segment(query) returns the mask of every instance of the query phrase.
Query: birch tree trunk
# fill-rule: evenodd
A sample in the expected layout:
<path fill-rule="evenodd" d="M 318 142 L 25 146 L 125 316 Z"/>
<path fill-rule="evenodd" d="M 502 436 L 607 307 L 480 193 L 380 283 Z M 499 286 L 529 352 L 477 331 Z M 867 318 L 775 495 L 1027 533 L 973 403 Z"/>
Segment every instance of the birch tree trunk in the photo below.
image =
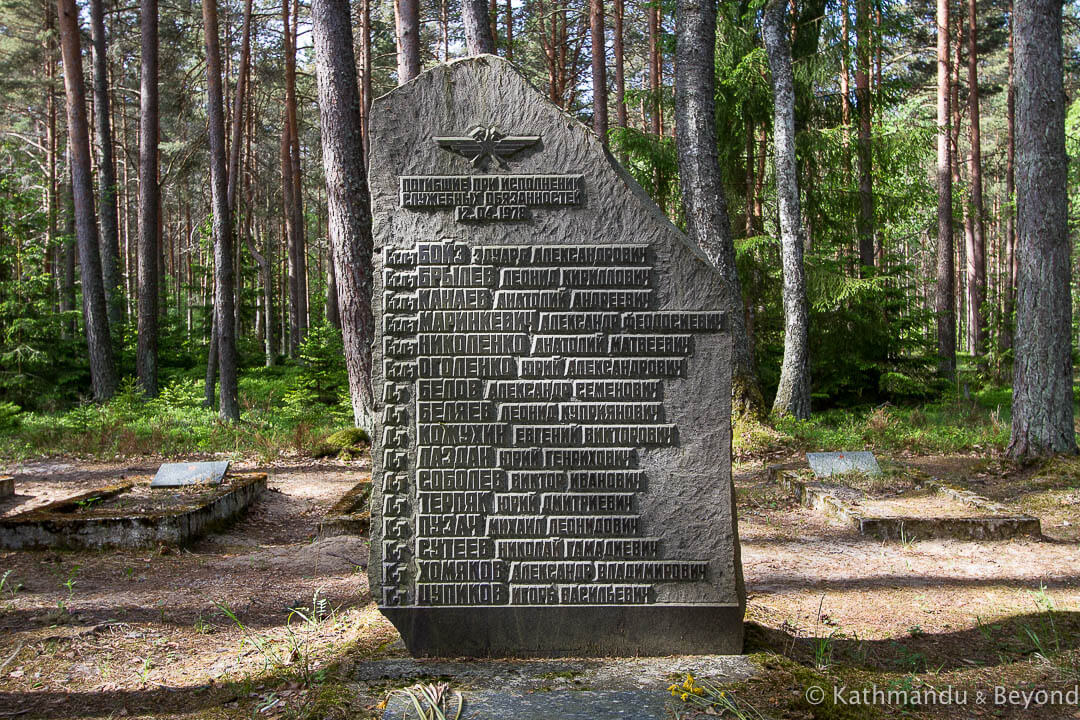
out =
<path fill-rule="evenodd" d="M 803 260 L 804 244 L 800 209 L 795 137 L 795 96 L 791 52 L 786 24 L 786 0 L 771 0 L 764 11 L 763 32 L 772 78 L 774 101 L 774 122 L 775 166 L 781 233 L 781 252 L 783 275 L 783 300 L 785 320 L 784 349 L 779 384 L 773 406 L 773 413 L 805 419 L 810 417 L 810 384 L 808 340 L 808 306 L 805 271 Z"/>
<path fill-rule="evenodd" d="M 679 0 L 676 12 L 676 63 L 680 70 L 675 77 L 676 111 L 676 140 L 679 158 L 680 180 L 689 235 L 703 250 L 726 281 L 725 308 L 730 319 L 733 338 L 733 413 L 762 414 L 763 403 L 753 365 L 738 274 L 735 262 L 735 250 L 717 154 L 715 107 L 715 42 L 717 6 L 715 0 Z"/>
<path fill-rule="evenodd" d="M 938 202 L 938 237 L 936 259 L 936 295 L 935 302 L 939 367 L 940 375 L 952 379 L 956 370 L 956 336 L 953 217 L 952 208 L 952 170 L 950 126 L 950 87 L 949 0 L 937 0 L 937 180 Z"/>
<path fill-rule="evenodd" d="M 78 14 L 74 0 L 57 0 L 58 21 L 64 73 L 75 231 L 78 247 L 83 295 L 83 309 L 93 392 L 96 401 L 104 401 L 113 396 L 117 385 L 117 376 L 109 330 L 99 251 L 99 238 L 95 215 L 89 136 Z"/>
<path fill-rule="evenodd" d="M 661 81 L 662 59 L 660 47 L 660 7 L 656 4 L 650 4 L 647 9 L 648 21 L 649 67 L 648 78 L 649 82 L 651 130 L 658 143 L 663 133 L 661 91 Z M 655 198 L 666 214 L 666 204 L 663 191 L 663 178 L 660 165 L 657 161 L 654 170 Z M 703 0 L 713 7 L 713 15 L 715 15 L 715 0 Z M 683 63 L 677 59 L 676 64 L 682 69 Z M 708 8 L 696 12 L 709 12 Z M 713 121 L 713 132 L 715 135 L 715 121 Z M 710 57 L 714 56 L 715 51 L 711 50 Z M 714 78 L 715 70 L 710 76 Z M 688 38 L 688 42 L 694 42 Z"/>
<path fill-rule="evenodd" d="M 1070 246 L 1068 234 L 1067 162 L 1064 127 L 1066 98 L 1063 87 L 1062 31 L 1062 0 L 1031 0 L 1015 4 L 1016 141 L 1017 149 L 1016 176 L 1019 265 L 1016 339 L 1011 438 L 1006 452 L 1017 459 L 1052 453 L 1076 453 L 1073 407 L 1071 345 Z"/>
<path fill-rule="evenodd" d="M 360 116 L 348 0 L 312 0 L 312 15 L 324 163 L 327 190 L 328 232 L 332 245 L 331 253 L 337 284 L 346 362 L 355 423 L 369 432 L 373 429 L 373 397 L 371 385 L 371 345 L 374 335 L 374 322 L 371 308 L 373 243 L 371 233 L 371 213 L 361 139 L 355 129 L 359 126 Z"/>

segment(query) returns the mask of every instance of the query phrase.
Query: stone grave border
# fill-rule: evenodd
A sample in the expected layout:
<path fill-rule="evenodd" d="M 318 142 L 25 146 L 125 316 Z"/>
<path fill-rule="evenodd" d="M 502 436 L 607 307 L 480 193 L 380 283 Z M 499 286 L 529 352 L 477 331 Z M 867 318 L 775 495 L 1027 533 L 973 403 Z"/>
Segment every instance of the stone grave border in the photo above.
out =
<path fill-rule="evenodd" d="M 358 483 L 343 495 L 331 508 L 325 517 L 318 523 L 318 536 L 351 535 L 364 535 L 368 533 L 371 517 L 368 507 L 370 499 L 372 486 L 371 480 L 367 479 Z"/>
<path fill-rule="evenodd" d="M 62 548 L 71 549 L 136 548 L 159 544 L 182 545 L 192 541 L 212 530 L 224 526 L 242 512 L 267 488 L 267 473 L 251 473 L 232 476 L 205 502 L 165 512 L 136 514 L 121 512 L 87 515 L 71 511 L 80 503 L 92 498 L 109 499 L 129 491 L 135 484 L 129 483 L 107 486 L 56 501 L 47 505 L 0 520 L 0 548 L 9 550 Z"/>
<path fill-rule="evenodd" d="M 10 496 L 14 494 L 14 478 L 11 476 L 0 476 L 0 498 Z"/>
<path fill-rule="evenodd" d="M 994 514 L 986 517 L 891 517 L 869 516 L 847 502 L 831 490 L 836 486 L 823 482 L 805 482 L 791 467 L 769 466 L 768 471 L 770 480 L 784 489 L 803 506 L 844 521 L 862 534 L 885 540 L 942 539 L 981 540 L 998 540 L 1024 536 L 1041 538 L 1041 523 L 1039 518 L 1014 511 L 970 491 L 950 487 L 935 481 L 927 481 L 924 486 L 956 501 Z"/>

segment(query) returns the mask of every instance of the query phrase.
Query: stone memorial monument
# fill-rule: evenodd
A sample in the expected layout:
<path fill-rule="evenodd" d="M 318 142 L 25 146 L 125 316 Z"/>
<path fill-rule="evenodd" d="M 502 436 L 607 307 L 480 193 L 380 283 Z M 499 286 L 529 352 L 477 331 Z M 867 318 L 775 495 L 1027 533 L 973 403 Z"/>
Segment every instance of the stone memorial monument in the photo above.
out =
<path fill-rule="evenodd" d="M 730 469 L 731 339 L 721 303 L 723 281 L 696 246 L 673 226 L 587 128 L 533 90 L 511 65 L 491 55 L 435 67 L 377 101 L 372 115 L 370 173 L 375 238 L 374 385 L 379 407 L 373 451 L 370 584 L 375 600 L 415 655 L 516 656 L 740 653 L 742 649 L 744 597 Z"/>

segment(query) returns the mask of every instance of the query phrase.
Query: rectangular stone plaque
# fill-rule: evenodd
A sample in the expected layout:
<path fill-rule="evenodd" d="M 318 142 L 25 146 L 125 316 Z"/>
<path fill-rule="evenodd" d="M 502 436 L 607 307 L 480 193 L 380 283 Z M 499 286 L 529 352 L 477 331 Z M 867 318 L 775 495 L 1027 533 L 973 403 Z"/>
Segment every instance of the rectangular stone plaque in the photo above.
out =
<path fill-rule="evenodd" d="M 208 485 L 219 485 L 228 469 L 230 463 L 226 460 L 217 462 L 165 463 L 160 466 L 151 483 L 151 487 L 158 488 L 180 487 L 203 484 Z"/>
<path fill-rule="evenodd" d="M 373 461 L 370 587 L 381 611 L 395 624 L 413 654 L 488 656 L 736 653 L 742 650 L 744 596 L 730 473 L 731 339 L 722 309 L 722 280 L 695 245 L 676 229 L 585 128 L 533 90 L 509 64 L 490 55 L 435 68 L 377 101 L 371 120 L 370 178 L 375 236 L 373 381 L 378 405 Z"/>
<path fill-rule="evenodd" d="M 841 474 L 849 472 L 861 472 L 871 475 L 879 475 L 881 471 L 873 453 L 868 451 L 842 451 L 838 452 L 806 453 L 806 457 L 816 477 L 823 478 L 836 474 Z"/>

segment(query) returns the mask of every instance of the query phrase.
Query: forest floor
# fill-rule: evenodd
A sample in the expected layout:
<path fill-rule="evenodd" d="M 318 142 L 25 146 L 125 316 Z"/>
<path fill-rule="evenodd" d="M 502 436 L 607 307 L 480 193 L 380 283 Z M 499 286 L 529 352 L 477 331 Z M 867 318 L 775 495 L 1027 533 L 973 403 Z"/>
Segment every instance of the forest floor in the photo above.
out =
<path fill-rule="evenodd" d="M 262 468 L 256 461 L 234 463 L 235 470 L 267 470 L 270 488 L 234 526 L 184 549 L 93 552 L 0 551 L 0 718 L 174 717 L 179 718 L 372 718 L 390 686 L 358 682 L 355 669 L 363 662 L 406 655 L 399 636 L 373 605 L 360 564 L 367 556 L 362 537 L 317 538 L 317 522 L 340 496 L 369 473 L 367 459 L 349 462 L 293 459 Z M 766 464 L 802 459 L 789 453 L 745 458 L 735 468 L 743 565 L 748 593 L 748 651 L 760 672 L 732 688 L 742 708 L 754 707 L 767 718 L 984 717 L 1080 718 L 1080 706 L 1042 704 L 1034 691 L 1070 690 L 1080 678 L 1080 463 L 1062 462 L 1043 468 L 1018 468 L 980 452 L 939 456 L 899 453 L 887 458 L 1042 517 L 1044 538 L 989 542 L 937 540 L 882 543 L 795 503 L 767 479 Z M 153 472 L 159 459 L 143 457 L 127 462 L 35 461 L 5 469 L 16 474 L 19 497 L 0 507 L 0 515 L 28 506 L 30 494 L 60 494 Z M 952 703 L 926 705 L 836 703 L 833 688 L 955 692 Z M 813 706 L 806 698 L 811 686 L 826 690 L 825 702 Z M 1028 692 L 995 706 L 995 692 Z"/>

